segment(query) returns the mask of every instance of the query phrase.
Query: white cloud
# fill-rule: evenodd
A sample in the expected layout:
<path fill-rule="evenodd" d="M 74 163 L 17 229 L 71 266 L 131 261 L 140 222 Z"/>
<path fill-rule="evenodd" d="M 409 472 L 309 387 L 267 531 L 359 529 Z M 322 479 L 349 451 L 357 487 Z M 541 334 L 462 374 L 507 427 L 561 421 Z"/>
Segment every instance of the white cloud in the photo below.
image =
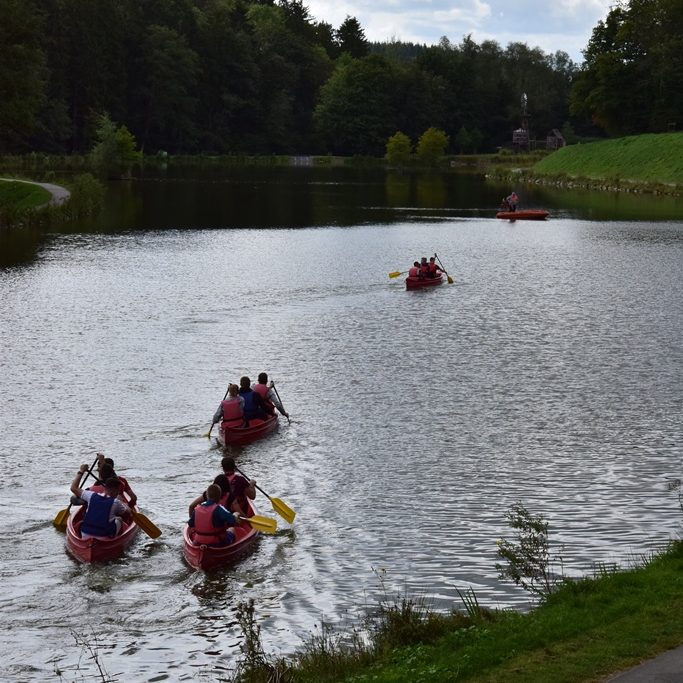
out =
<path fill-rule="evenodd" d="M 585 48 L 597 21 L 605 18 L 614 0 L 519 0 L 513 3 L 507 0 L 362 0 L 312 0 L 307 5 L 312 16 L 319 21 L 325 21 L 337 27 L 349 16 L 357 17 L 368 39 L 374 41 L 386 41 L 393 38 L 417 43 L 435 44 L 444 34 L 454 43 L 459 43 L 464 36 L 470 34 L 477 43 L 487 39 L 496 40 L 503 48 L 510 42 L 525 42 L 531 47 L 540 47 L 545 53 L 564 50 L 576 61 L 581 61 L 581 50 Z"/>

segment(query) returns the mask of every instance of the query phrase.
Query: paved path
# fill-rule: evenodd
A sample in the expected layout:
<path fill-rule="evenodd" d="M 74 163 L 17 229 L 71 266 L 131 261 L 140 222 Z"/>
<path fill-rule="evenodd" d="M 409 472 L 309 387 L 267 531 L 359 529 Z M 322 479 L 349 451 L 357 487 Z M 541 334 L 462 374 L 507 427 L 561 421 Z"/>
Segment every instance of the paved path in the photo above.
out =
<path fill-rule="evenodd" d="M 606 680 L 605 683 L 683 683 L 683 646 L 668 651 L 630 670 L 614 675 Z"/>
<path fill-rule="evenodd" d="M 49 203 L 51 205 L 61 205 L 69 199 L 71 195 L 70 191 L 63 187 L 54 184 L 23 180 L 14 178 L 0 178 L 0 180 L 12 182 L 23 182 L 37 185 L 42 187 L 51 193 L 52 197 Z"/>

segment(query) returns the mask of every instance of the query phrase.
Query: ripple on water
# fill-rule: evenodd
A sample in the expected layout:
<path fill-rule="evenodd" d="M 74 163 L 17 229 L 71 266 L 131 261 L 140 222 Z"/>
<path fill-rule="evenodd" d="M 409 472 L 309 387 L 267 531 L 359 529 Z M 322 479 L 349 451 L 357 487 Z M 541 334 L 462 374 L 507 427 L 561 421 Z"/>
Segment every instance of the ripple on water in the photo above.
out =
<path fill-rule="evenodd" d="M 495 541 L 508 534 L 504 511 L 517 500 L 549 521 L 552 544 L 562 548 L 564 568 L 573 577 L 592 571 L 597 563 L 623 563 L 653 551 L 679 529 L 680 509 L 666 483 L 680 475 L 683 411 L 682 294 L 683 235 L 676 225 L 595 223 L 558 219 L 541 226 L 503 225 L 491 220 L 470 219 L 312 230 L 232 230 L 55 236 L 33 266 L 0 272 L 0 321 L 5 526 L 0 533 L 0 608 L 6 628 L 7 656 L 0 666 L 0 679 L 42 681 L 58 667 L 69 676 L 97 674 L 87 648 L 93 645 L 110 675 L 138 680 L 188 680 L 225 674 L 239 652 L 238 602 L 254 598 L 266 648 L 287 653 L 316 631 L 322 621 L 348 623 L 379 600 L 406 590 L 445 610 L 460 604 L 459 592 L 471 587 L 484 606 L 529 608 L 529 596 L 497 579 Z M 180 535 L 189 503 L 217 474 L 223 450 L 203 436 L 228 382 L 269 371 L 293 420 L 263 441 L 229 451 L 266 492 L 282 499 L 298 513 L 293 527 L 280 520 L 278 534 L 264 537 L 235 568 L 209 576 L 192 571 L 183 561 Z M 142 534 L 125 558 L 103 567 L 83 567 L 70 558 L 50 520 L 68 504 L 68 483 L 81 462 L 90 463 L 96 450 L 104 450 L 136 489 L 143 510 L 164 532 L 155 542 Z M 436 244 L 457 284 L 410 294 L 385 275 Z M 229 264 L 256 263 L 267 276 L 263 287 Z M 268 499 L 259 494 L 260 513 L 275 516 Z M 47 481 L 47 485 L 36 501 L 36 481 Z"/>

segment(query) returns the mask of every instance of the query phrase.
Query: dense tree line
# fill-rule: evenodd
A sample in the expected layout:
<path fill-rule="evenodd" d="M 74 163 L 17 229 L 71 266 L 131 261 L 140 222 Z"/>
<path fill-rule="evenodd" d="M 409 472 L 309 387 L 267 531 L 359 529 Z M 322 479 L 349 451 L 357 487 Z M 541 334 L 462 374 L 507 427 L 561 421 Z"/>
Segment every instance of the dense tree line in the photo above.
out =
<path fill-rule="evenodd" d="M 661 132 L 683 126 L 683 0 L 631 0 L 611 8 L 605 21 L 598 23 L 584 52 L 585 64 L 577 79 L 572 93 L 571 108 L 576 117 L 589 117 L 609 135 L 616 136 L 646 132 Z"/>
<path fill-rule="evenodd" d="M 577 131 L 594 120 L 611 133 L 657 127 L 680 111 L 680 29 L 667 28 L 680 12 L 681 0 L 631 0 L 629 9 L 613 9 L 607 21 L 596 28 L 586 52 L 587 66 L 581 72 L 565 53 L 545 54 L 539 49 L 513 42 L 504 48 L 491 40 L 478 44 L 467 37 L 455 45 L 445 38 L 432 47 L 396 42 L 370 45 L 359 22 L 350 16 L 338 27 L 314 19 L 300 0 L 0 0 L 0 152 L 80 153 L 92 149 L 103 115 L 131 132 L 145 153 L 299 153 L 384 154 L 387 139 L 399 130 L 415 141 L 430 126 L 445 131 L 452 151 L 489 151 L 510 141 L 511 131 L 520 125 L 520 96 L 528 94 L 530 126 L 539 138 L 569 120 L 571 100 Z M 647 40 L 635 29 L 643 21 L 653 29 Z M 646 83 L 656 66 L 658 77 Z"/>

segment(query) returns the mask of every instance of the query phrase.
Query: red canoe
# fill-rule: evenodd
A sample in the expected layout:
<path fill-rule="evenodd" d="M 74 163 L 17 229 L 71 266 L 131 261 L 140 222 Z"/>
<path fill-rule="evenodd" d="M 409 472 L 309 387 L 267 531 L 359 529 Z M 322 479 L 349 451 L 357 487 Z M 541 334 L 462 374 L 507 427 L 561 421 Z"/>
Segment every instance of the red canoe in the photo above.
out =
<path fill-rule="evenodd" d="M 406 289 L 418 289 L 426 287 L 431 287 L 436 286 L 442 284 L 443 280 L 443 276 L 439 275 L 438 277 L 431 278 L 407 277 L 405 281 Z"/>
<path fill-rule="evenodd" d="M 496 218 L 514 220 L 545 220 L 550 213 L 546 210 L 542 210 L 528 209 L 530 210 L 506 211 L 500 211 L 496 214 Z"/>
<path fill-rule="evenodd" d="M 261 438 L 270 433 L 277 427 L 278 421 L 277 414 L 268 417 L 266 420 L 254 419 L 250 420 L 249 427 L 224 427 L 223 422 L 219 426 L 219 431 L 218 440 L 223 446 L 230 445 L 240 445 L 250 443 Z"/>
<path fill-rule="evenodd" d="M 183 532 L 183 553 L 186 561 L 192 568 L 209 571 L 230 565 L 250 550 L 260 533 L 244 521 L 232 530 L 236 533 L 236 541 L 226 546 L 210 546 L 202 544 L 196 544 L 190 537 L 190 528 L 186 523 Z M 253 506 L 251 513 L 255 514 Z"/>
<path fill-rule="evenodd" d="M 105 562 L 116 559 L 121 556 L 137 537 L 139 526 L 133 521 L 129 524 L 124 524 L 123 532 L 114 537 L 96 537 L 83 539 L 80 534 L 80 528 L 86 506 L 81 506 L 67 520 L 66 538 L 67 548 L 76 559 L 84 563 Z"/>

